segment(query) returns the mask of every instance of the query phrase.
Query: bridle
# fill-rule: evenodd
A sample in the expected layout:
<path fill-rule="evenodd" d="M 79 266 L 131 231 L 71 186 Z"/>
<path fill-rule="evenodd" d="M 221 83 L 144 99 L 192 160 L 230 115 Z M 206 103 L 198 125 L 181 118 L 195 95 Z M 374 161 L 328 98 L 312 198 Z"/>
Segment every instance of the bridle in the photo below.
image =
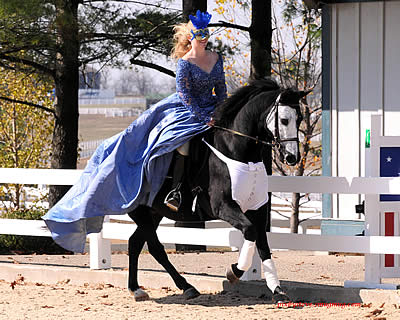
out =
<path fill-rule="evenodd" d="M 210 125 L 214 128 L 231 133 L 231 134 L 247 138 L 256 142 L 256 144 L 260 143 L 265 145 L 272 146 L 277 146 L 280 150 L 282 147 L 282 143 L 291 142 L 298 142 L 298 136 L 284 139 L 280 139 L 279 129 L 278 108 L 281 103 L 280 102 L 281 94 L 279 94 L 273 104 L 272 111 L 271 109 L 270 115 L 275 114 L 275 133 L 273 137 L 272 142 L 266 141 L 262 139 L 245 134 L 238 131 L 220 126 L 214 124 Z M 302 118 L 301 113 L 296 110 L 298 116 L 297 123 L 301 122 Z M 266 123 L 269 121 L 267 119 Z"/>
<path fill-rule="evenodd" d="M 276 108 L 275 115 L 275 130 L 274 138 L 275 146 L 277 146 L 278 151 L 282 156 L 283 143 L 290 142 L 297 142 L 298 144 L 298 134 L 294 137 L 287 138 L 283 139 L 281 139 L 279 131 L 279 130 L 278 108 L 280 104 L 279 100 L 278 103 L 273 107 Z M 302 116 L 299 107 L 298 103 L 297 105 L 288 105 L 296 110 L 297 117 L 296 122 L 296 126 L 298 129 L 300 122 L 301 122 L 303 117 Z"/>

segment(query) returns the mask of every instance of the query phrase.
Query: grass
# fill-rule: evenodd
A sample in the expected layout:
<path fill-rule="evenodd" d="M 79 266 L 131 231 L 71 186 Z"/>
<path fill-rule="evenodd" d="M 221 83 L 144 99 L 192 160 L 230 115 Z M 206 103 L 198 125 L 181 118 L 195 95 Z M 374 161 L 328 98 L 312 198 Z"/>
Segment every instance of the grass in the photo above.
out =
<path fill-rule="evenodd" d="M 106 117 L 103 115 L 79 115 L 79 142 L 85 141 L 100 140 L 108 138 L 122 131 L 128 127 L 137 117 Z"/>

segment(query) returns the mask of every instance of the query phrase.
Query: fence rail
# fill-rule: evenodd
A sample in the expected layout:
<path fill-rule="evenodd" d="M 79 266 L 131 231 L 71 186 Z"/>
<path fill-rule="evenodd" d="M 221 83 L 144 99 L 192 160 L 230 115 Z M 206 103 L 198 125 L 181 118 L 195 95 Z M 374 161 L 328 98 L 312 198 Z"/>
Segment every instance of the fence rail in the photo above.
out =
<path fill-rule="evenodd" d="M 289 192 L 312 193 L 329 193 L 352 194 L 398 194 L 400 189 L 400 177 L 339 177 L 317 176 L 269 176 L 267 189 L 271 192 Z M 71 185 L 77 182 L 84 170 L 64 169 L 37 169 L 15 168 L 0 168 L 0 183 L 31 184 L 66 185 Z"/>

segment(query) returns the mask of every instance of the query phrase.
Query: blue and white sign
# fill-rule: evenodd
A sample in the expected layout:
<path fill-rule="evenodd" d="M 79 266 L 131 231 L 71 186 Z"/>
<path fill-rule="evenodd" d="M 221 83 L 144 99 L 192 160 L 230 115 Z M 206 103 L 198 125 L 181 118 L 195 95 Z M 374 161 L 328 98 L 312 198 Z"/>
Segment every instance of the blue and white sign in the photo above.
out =
<path fill-rule="evenodd" d="M 380 147 L 380 177 L 400 177 L 400 147 Z M 400 201 L 400 195 L 380 195 L 380 201 Z"/>

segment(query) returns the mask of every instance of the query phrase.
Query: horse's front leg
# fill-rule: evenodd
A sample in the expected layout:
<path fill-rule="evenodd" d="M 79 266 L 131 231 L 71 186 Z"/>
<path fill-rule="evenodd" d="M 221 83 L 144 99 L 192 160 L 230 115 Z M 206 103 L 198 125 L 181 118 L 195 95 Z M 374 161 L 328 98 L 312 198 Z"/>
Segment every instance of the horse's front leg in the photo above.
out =
<path fill-rule="evenodd" d="M 259 209 L 259 211 L 254 213 L 254 218 L 253 222 L 257 227 L 257 233 L 256 246 L 260 257 L 262 261 L 265 279 L 268 287 L 271 291 L 273 295 L 272 298 L 275 303 L 287 302 L 291 301 L 289 297 L 282 289 L 278 277 L 276 268 L 273 260 L 268 242 L 267 235 L 266 231 L 267 215 L 265 215 L 265 210 Z"/>
<path fill-rule="evenodd" d="M 255 250 L 256 246 L 257 230 L 254 224 L 243 214 L 238 206 L 233 200 L 228 198 L 224 200 L 219 209 L 219 218 L 227 222 L 243 233 L 245 239 L 240 252 L 238 263 L 231 265 L 227 271 L 227 277 L 230 282 L 233 283 L 237 282 L 244 272 L 250 268 Z"/>
<path fill-rule="evenodd" d="M 271 253 L 269 248 L 265 229 L 266 223 L 266 218 L 257 219 L 259 216 L 257 212 L 254 212 L 255 219 L 252 218 L 251 220 L 238 209 L 236 203 L 232 201 L 225 201 L 225 207 L 221 207 L 221 218 L 229 223 L 234 227 L 242 231 L 245 239 L 238 259 L 238 263 L 232 265 L 228 268 L 226 276 L 228 280 L 232 283 L 238 282 L 241 276 L 250 268 L 255 250 L 257 248 L 263 264 L 264 273 L 267 285 L 273 294 L 273 302 L 286 302 L 290 301 L 289 297 L 282 291 L 274 263 L 271 257 Z"/>

